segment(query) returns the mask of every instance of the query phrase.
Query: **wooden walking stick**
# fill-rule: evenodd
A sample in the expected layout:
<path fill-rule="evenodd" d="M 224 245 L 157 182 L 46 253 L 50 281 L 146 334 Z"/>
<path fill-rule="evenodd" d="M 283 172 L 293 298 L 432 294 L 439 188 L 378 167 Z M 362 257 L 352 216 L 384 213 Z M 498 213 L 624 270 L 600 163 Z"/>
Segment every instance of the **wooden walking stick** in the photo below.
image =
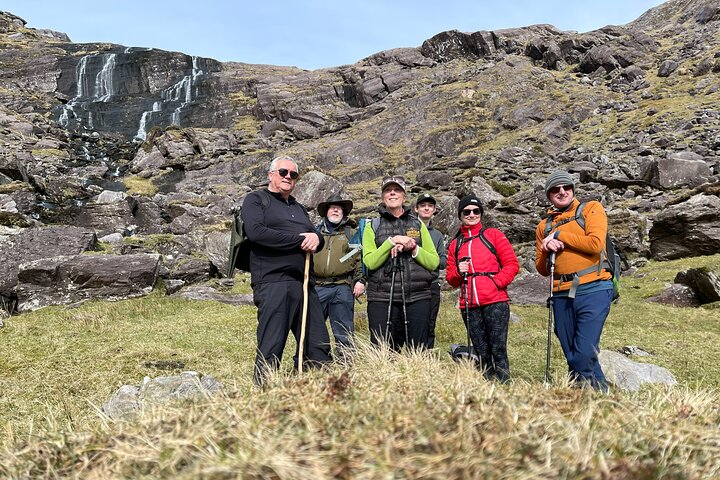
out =
<path fill-rule="evenodd" d="M 299 374 L 303 374 L 303 358 L 304 344 L 308 306 L 308 294 L 309 272 L 310 260 L 311 252 L 306 252 L 304 271 L 303 286 L 303 307 L 301 323 L 298 357 L 298 368 Z"/>

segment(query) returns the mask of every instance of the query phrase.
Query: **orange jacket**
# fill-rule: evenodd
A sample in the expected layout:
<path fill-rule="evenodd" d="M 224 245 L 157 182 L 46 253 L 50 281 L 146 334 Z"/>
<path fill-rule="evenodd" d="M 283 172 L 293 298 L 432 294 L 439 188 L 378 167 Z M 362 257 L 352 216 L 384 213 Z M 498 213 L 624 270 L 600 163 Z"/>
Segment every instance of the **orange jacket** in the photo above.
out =
<path fill-rule="evenodd" d="M 600 253 L 606 249 L 605 243 L 607 231 L 607 217 L 603 207 L 598 201 L 588 201 L 584 208 L 585 230 L 575 220 L 551 229 L 551 234 L 558 231 L 557 239 L 563 242 L 565 249 L 556 255 L 555 275 L 570 274 L 600 263 Z M 574 218 L 576 210 L 580 202 L 575 197 L 571 206 L 566 211 L 558 213 L 553 208 L 548 211 L 549 216 L 536 227 L 536 267 L 539 273 L 544 276 L 550 275 L 550 267 L 548 261 L 548 254 L 541 251 L 542 240 L 546 237 L 545 232 L 546 221 L 551 221 L 553 225 L 565 219 Z M 580 277 L 580 284 L 601 280 L 610 280 L 613 276 L 607 271 L 601 268 L 600 275 L 595 270 Z M 554 289 L 558 291 L 571 289 L 571 281 L 563 282 L 557 279 L 554 282 Z"/>

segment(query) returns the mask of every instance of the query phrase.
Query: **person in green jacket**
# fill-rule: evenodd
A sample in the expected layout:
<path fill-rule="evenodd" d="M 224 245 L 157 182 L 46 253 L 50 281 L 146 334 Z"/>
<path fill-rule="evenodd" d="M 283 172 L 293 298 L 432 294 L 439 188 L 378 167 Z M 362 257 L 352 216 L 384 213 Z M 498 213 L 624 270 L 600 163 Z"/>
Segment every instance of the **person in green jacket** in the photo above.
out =
<path fill-rule="evenodd" d="M 429 331 L 432 273 L 439 266 L 439 257 L 426 225 L 412 214 L 412 209 L 404 204 L 407 186 L 404 178 L 400 176 L 387 176 L 381 182 L 382 202 L 378 210 L 379 216 L 366 224 L 363 235 L 363 261 L 368 269 L 367 294 L 368 303 L 367 312 L 372 344 L 388 343 L 392 349 L 398 351 L 404 346 L 415 348 L 427 348 Z"/>
<path fill-rule="evenodd" d="M 315 227 L 325 240 L 325 247 L 314 256 L 316 283 L 316 289 L 320 299 L 325 317 L 329 319 L 335 342 L 336 358 L 348 360 L 353 348 L 354 322 L 354 300 L 365 294 L 365 279 L 362 273 L 361 251 L 358 244 L 360 239 L 356 237 L 357 223 L 348 217 L 353 207 L 352 200 L 345 200 L 339 195 L 331 195 L 326 201 L 318 204 L 317 211 L 324 218 Z"/>

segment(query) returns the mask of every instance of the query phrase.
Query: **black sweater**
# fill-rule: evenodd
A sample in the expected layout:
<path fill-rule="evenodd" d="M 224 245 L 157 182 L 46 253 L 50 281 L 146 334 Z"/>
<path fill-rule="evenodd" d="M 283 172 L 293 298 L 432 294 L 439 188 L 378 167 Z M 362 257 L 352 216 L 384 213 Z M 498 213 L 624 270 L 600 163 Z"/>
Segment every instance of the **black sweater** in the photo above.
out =
<path fill-rule="evenodd" d="M 246 233 L 251 242 L 250 265 L 251 285 L 268 282 L 294 280 L 303 281 L 305 257 L 305 253 L 300 247 L 304 237 L 299 234 L 307 232 L 317 233 L 307 214 L 306 209 L 291 196 L 286 201 L 280 194 L 264 189 L 259 191 L 252 192 L 245 197 L 241 213 Z M 313 264 L 311 259 L 309 284 L 314 285 L 315 281 Z M 319 234 L 320 242 L 318 252 L 324 245 L 324 238 Z M 267 196 L 265 203 L 269 203 L 268 208 L 264 208 L 262 196 Z"/>

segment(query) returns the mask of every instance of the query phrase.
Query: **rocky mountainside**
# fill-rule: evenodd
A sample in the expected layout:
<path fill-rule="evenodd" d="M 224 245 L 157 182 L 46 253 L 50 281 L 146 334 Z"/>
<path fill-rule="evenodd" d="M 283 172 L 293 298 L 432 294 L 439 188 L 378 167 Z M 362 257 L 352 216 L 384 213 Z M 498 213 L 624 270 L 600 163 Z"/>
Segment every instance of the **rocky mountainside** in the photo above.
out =
<path fill-rule="evenodd" d="M 411 181 L 413 194 L 429 189 L 442 205 L 435 224 L 452 236 L 458 225 L 455 213 L 458 198 L 472 190 L 486 201 L 486 223 L 503 228 L 532 274 L 534 228 L 547 208 L 541 185 L 546 174 L 559 167 L 570 170 L 580 180 L 579 197 L 600 199 L 608 209 L 613 238 L 630 262 L 710 254 L 720 252 L 720 183 L 720 8 L 715 0 L 670 0 L 625 26 L 610 26 L 586 33 L 564 32 L 548 25 L 466 33 L 448 30 L 425 41 L 420 47 L 382 51 L 355 64 L 311 71 L 287 67 L 219 62 L 178 53 L 108 44 L 75 44 L 64 33 L 26 28 L 26 22 L 6 11 L 0 14 L 0 299 L 7 309 L 29 309 L 51 303 L 68 303 L 96 295 L 116 297 L 147 292 L 159 275 L 170 290 L 223 275 L 230 208 L 263 182 L 268 162 L 280 152 L 298 158 L 303 174 L 297 189 L 299 199 L 311 209 L 330 194 L 342 191 L 354 199 L 357 214 L 371 213 L 379 199 L 379 179 L 388 172 L 403 174 Z M 148 257 L 131 263 L 149 269 L 145 282 L 132 291 L 77 294 L 99 277 L 92 268 L 118 269 L 117 254 Z M 74 259 L 88 250 L 100 250 L 95 262 Z M 39 292 L 52 287 L 64 291 L 61 301 Z"/>

